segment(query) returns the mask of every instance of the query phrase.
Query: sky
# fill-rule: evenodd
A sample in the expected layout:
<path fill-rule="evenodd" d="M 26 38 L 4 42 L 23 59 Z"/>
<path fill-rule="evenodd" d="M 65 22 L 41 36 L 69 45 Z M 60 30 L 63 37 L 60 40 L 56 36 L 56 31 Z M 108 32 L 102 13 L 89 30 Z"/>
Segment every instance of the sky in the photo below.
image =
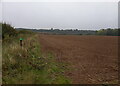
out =
<path fill-rule="evenodd" d="M 55 2 L 56 1 L 47 2 L 49 1 L 33 2 L 34 1 L 28 2 L 29 1 L 23 2 L 15 2 L 14 0 L 11 2 L 9 2 L 6 0 L 2 2 L 2 11 L 0 9 L 0 11 L 2 14 L 2 20 L 13 25 L 14 27 L 33 28 L 49 28 L 68 29 L 78 29 L 87 30 L 85 29 L 95 30 L 109 28 L 117 28 L 118 26 L 118 2 L 107 2 L 109 1 L 103 2 L 99 2 L 95 1 L 91 2 L 85 1 L 87 2 L 71 1 L 65 1 L 57 2 L 58 0 Z M 0 19 L 1 21 L 1 17 Z"/>

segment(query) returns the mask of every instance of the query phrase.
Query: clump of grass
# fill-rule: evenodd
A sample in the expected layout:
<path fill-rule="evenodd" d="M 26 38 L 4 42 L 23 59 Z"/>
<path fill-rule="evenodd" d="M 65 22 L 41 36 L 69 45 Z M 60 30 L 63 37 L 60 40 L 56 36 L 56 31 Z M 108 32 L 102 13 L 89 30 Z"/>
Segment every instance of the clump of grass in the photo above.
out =
<path fill-rule="evenodd" d="M 63 74 L 64 70 L 60 68 L 58 62 L 57 64 L 53 55 L 49 53 L 49 54 L 45 56 L 41 53 L 39 41 L 38 36 L 37 34 L 31 34 L 27 35 L 23 34 L 23 36 L 21 33 L 20 38 L 21 36 L 26 39 L 23 40 L 23 47 L 20 46 L 19 43 L 18 37 L 15 38 L 17 39 L 13 39 L 13 40 L 9 45 L 9 42 L 7 42 L 4 44 L 3 45 L 3 63 L 2 61 L 3 69 L 3 84 L 69 84 L 70 82 L 71 81 L 66 78 L 65 78 Z"/>

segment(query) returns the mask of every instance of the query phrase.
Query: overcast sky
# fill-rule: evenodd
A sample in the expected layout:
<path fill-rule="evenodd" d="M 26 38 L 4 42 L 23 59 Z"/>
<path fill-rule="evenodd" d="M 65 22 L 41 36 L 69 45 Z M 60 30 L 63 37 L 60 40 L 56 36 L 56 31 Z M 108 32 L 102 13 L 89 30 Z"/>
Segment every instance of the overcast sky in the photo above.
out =
<path fill-rule="evenodd" d="M 116 2 L 6 2 L 2 3 L 2 15 L 3 21 L 4 21 L 11 24 L 16 27 L 35 28 L 57 28 L 64 29 L 66 28 L 89 29 L 93 30 L 105 28 L 117 28 L 118 26 L 118 3 Z"/>

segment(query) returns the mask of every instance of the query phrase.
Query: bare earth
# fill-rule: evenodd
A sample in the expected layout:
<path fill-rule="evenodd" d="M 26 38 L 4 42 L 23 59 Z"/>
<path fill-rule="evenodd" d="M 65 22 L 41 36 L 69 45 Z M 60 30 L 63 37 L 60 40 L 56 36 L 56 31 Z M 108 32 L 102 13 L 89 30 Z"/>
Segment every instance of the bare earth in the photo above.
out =
<path fill-rule="evenodd" d="M 112 84 L 117 83 L 118 79 L 118 41 L 118 37 L 112 36 L 84 36 L 66 35 L 48 35 L 40 34 L 40 37 L 39 35 L 41 46 L 43 51 L 52 51 L 55 55 L 59 63 L 60 62 L 64 62 L 70 65 L 66 67 L 72 70 L 70 70 L 66 71 L 65 76 L 70 78 L 71 79 L 73 84 L 98 84 L 107 83 Z"/>

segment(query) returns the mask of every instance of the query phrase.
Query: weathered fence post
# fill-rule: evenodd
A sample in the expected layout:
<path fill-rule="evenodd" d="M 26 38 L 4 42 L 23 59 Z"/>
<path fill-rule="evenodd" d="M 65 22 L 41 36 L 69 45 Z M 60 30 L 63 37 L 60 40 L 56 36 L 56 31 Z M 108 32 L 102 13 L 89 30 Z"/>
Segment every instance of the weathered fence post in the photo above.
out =
<path fill-rule="evenodd" d="M 21 41 L 24 39 L 20 38 L 20 46 L 22 47 L 23 42 Z"/>

